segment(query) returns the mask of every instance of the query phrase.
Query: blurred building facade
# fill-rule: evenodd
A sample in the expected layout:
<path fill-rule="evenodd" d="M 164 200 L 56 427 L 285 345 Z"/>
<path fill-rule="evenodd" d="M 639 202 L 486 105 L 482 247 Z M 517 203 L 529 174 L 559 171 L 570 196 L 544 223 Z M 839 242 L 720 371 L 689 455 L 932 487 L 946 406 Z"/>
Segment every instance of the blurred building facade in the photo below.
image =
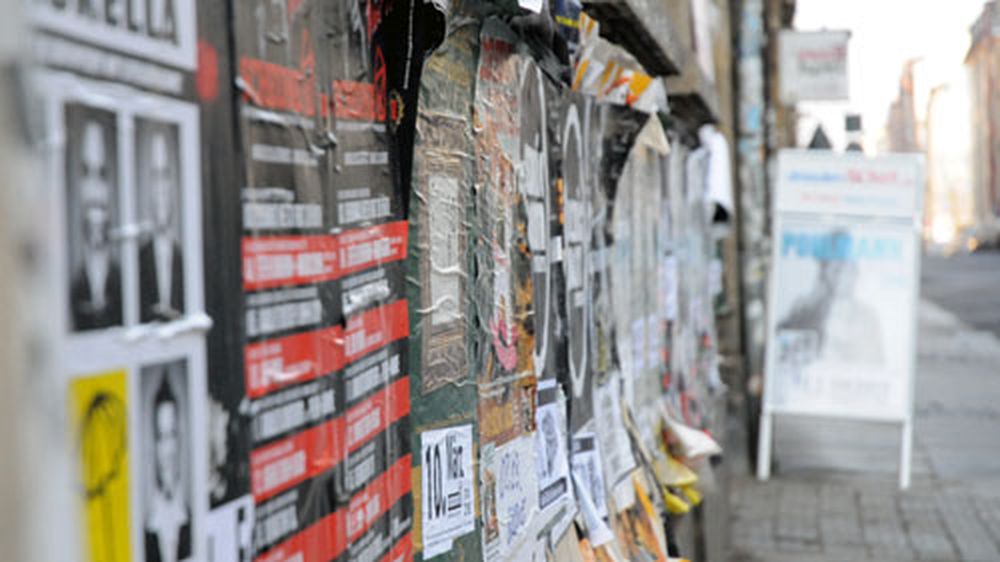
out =
<path fill-rule="evenodd" d="M 881 149 L 888 152 L 909 153 L 924 153 L 926 160 L 926 183 L 923 228 L 925 240 L 936 245 L 950 248 L 964 237 L 973 236 L 977 225 L 975 195 L 973 188 L 973 145 L 979 145 L 979 141 L 974 142 L 971 122 L 969 90 L 964 80 L 954 75 L 938 72 L 924 59 L 917 58 L 906 61 L 901 70 L 897 95 L 889 108 Z"/>
<path fill-rule="evenodd" d="M 970 104 L 971 108 L 972 176 L 974 200 L 974 212 L 977 236 L 982 239 L 993 239 L 1000 235 L 1000 4 L 991 0 L 984 5 L 982 13 L 971 28 L 972 42 L 965 63 L 969 73 Z"/>
<path fill-rule="evenodd" d="M 951 246 L 963 242 L 963 238 L 972 234 L 976 223 L 972 174 L 972 150 L 968 92 L 963 83 L 942 83 L 933 87 L 929 93 L 924 124 L 927 183 L 925 199 L 925 239 L 939 245 Z"/>
<path fill-rule="evenodd" d="M 917 113 L 915 105 L 915 76 L 914 67 L 918 61 L 910 60 L 905 64 L 900 77 L 899 89 L 897 97 L 890 106 L 887 127 L 887 148 L 892 152 L 920 152 L 920 145 L 918 139 L 918 132 Z"/>

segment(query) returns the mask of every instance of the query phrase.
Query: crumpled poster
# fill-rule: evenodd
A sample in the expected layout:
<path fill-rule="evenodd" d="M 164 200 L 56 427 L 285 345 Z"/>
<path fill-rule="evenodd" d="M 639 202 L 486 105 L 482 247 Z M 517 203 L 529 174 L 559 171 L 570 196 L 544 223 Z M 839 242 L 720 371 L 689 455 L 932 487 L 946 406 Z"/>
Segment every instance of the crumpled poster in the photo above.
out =
<path fill-rule="evenodd" d="M 497 20 L 487 18 L 482 30 L 475 102 L 476 159 L 476 289 L 474 295 L 480 337 L 479 406 L 481 456 L 480 477 L 483 512 L 484 560 L 510 559 L 510 553 L 543 539 L 547 533 L 564 531 L 574 509 L 568 468 L 565 399 L 559 391 L 553 366 L 560 360 L 555 324 L 559 316 L 554 280 L 560 244 L 552 237 L 561 227 L 553 224 L 555 208 L 550 157 L 554 121 L 549 108 L 557 105 L 555 90 L 516 34 Z M 536 471 L 534 486 L 528 486 L 523 471 Z M 545 393 L 539 393 L 539 380 L 545 380 Z M 510 466 L 520 466 L 520 473 L 508 471 Z"/>
<path fill-rule="evenodd" d="M 665 137 L 657 119 L 651 118 L 646 120 L 631 150 L 615 195 L 611 217 L 611 229 L 614 242 L 610 265 L 615 325 L 615 341 L 624 384 L 623 395 L 628 405 L 635 411 L 638 398 L 648 400 L 648 391 L 657 389 L 660 359 L 657 353 L 660 330 L 656 315 L 656 265 L 655 250 L 657 217 L 655 213 L 659 208 L 660 185 L 662 181 L 659 156 L 669 150 Z"/>
<path fill-rule="evenodd" d="M 535 427 L 536 357 L 536 320 L 532 309 L 534 305 L 533 264 L 529 241 L 546 246 L 545 231 L 536 221 L 534 231 L 529 231 L 527 207 L 533 202 L 521 195 L 519 187 L 529 168 L 535 175 L 544 160 L 536 149 L 520 155 L 519 85 L 524 67 L 532 67 L 514 52 L 518 37 L 496 20 L 487 19 L 481 34 L 474 111 L 476 142 L 476 239 L 475 254 L 477 273 L 474 301 L 479 339 L 479 370 L 480 488 L 482 503 L 484 560 L 500 560 L 526 539 L 527 526 L 537 511 L 538 499 L 533 477 L 525 483 L 521 475 L 535 472 L 532 435 Z M 545 221 L 545 208 L 533 212 Z M 546 192 L 536 184 L 535 195 Z"/>
<path fill-rule="evenodd" d="M 462 20 L 457 13 L 445 42 L 426 60 L 417 110 L 413 173 L 410 198 L 410 248 L 407 289 L 411 304 L 410 372 L 414 382 L 411 389 L 412 403 L 413 450 L 428 452 L 433 444 L 426 437 L 459 428 L 475 420 L 477 404 L 472 343 L 475 333 L 471 312 L 472 202 L 475 175 L 472 106 L 480 27 L 476 21 Z M 460 470 L 428 470 L 424 453 L 416 460 L 414 471 L 415 513 L 414 532 L 418 559 L 427 559 L 430 551 L 437 560 L 458 559 L 477 560 L 481 557 L 479 533 L 466 527 L 465 507 L 474 522 L 476 494 L 427 495 L 423 489 L 438 490 L 468 478 L 470 483 L 478 479 L 476 447 L 460 450 L 471 461 L 470 474 L 454 477 Z M 450 509 L 445 517 L 436 517 L 443 505 Z M 434 521 L 426 522 L 423 513 L 435 513 Z M 476 443 L 476 432 L 470 427 L 471 443 Z M 447 450 L 453 454 L 457 449 L 449 444 Z"/>

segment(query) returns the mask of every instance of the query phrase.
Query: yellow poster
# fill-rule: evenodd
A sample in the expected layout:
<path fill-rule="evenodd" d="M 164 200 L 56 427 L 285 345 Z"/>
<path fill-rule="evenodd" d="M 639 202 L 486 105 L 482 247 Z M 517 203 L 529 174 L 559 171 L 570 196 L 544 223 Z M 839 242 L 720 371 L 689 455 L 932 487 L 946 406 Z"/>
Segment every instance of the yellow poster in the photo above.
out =
<path fill-rule="evenodd" d="M 129 471 L 126 374 L 123 370 L 73 380 L 70 386 L 71 419 L 78 463 L 78 487 L 83 511 L 81 533 L 85 546 L 83 559 L 89 562 L 129 562 Z"/>

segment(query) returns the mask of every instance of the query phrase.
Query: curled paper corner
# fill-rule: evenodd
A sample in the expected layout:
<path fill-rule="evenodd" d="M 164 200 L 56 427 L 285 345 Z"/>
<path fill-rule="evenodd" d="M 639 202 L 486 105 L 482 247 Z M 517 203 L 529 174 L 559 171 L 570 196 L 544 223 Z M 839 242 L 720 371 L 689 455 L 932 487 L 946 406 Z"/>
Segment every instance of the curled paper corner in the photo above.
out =
<path fill-rule="evenodd" d="M 680 446 L 680 451 L 684 459 L 696 459 L 721 454 L 722 450 L 721 446 L 707 433 L 686 425 L 674 419 L 666 408 L 664 404 L 660 404 L 660 411 L 661 418 L 666 428 L 675 439 Z"/>
<path fill-rule="evenodd" d="M 614 536 L 612 532 L 605 522 L 598 515 L 596 506 L 590 496 L 588 489 L 580 480 L 579 476 L 574 472 L 572 476 L 579 501 L 580 512 L 583 517 L 584 523 L 587 529 L 587 537 L 593 547 L 599 547 L 614 540 Z"/>

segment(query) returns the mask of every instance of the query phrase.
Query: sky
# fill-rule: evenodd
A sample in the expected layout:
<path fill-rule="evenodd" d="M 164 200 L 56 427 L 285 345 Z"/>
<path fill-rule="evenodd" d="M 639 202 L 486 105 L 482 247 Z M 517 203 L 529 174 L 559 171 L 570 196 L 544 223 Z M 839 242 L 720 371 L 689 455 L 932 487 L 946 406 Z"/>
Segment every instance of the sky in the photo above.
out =
<path fill-rule="evenodd" d="M 861 112 L 866 134 L 864 144 L 869 153 L 876 148 L 885 126 L 889 106 L 896 97 L 902 68 L 907 60 L 920 57 L 922 61 L 917 66 L 918 80 L 925 80 L 928 88 L 947 81 L 964 93 L 966 76 L 963 61 L 970 43 L 969 29 L 981 11 L 985 0 L 798 0 L 794 27 L 799 30 L 846 29 L 852 33 L 849 48 L 849 83 L 851 95 L 849 102 L 816 102 L 799 104 L 800 118 L 799 141 L 803 144 L 807 143 L 817 123 L 822 122 L 836 149 L 844 146 L 844 113 Z"/>

